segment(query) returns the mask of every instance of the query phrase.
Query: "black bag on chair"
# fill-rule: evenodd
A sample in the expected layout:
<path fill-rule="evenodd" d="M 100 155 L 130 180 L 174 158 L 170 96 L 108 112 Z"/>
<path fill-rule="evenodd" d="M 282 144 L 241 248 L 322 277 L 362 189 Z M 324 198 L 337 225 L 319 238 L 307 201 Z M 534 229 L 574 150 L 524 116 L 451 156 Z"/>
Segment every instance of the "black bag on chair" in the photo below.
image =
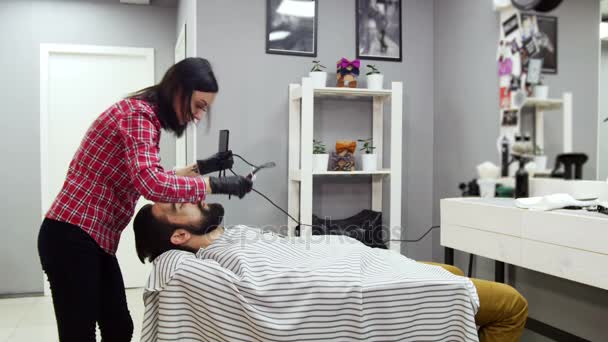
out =
<path fill-rule="evenodd" d="M 382 213 L 370 210 L 364 210 L 351 217 L 339 220 L 326 219 L 322 219 L 313 214 L 312 221 L 312 235 L 344 235 L 355 239 L 372 248 L 377 248 L 388 249 L 383 239 Z M 296 226 L 296 236 L 300 236 L 300 226 Z"/>

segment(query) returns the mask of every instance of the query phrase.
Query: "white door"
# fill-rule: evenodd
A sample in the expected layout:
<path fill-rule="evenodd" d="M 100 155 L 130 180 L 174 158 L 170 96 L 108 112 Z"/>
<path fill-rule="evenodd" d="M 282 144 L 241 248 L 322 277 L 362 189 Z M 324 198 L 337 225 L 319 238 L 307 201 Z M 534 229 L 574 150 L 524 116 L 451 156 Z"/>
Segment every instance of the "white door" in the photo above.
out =
<path fill-rule="evenodd" d="M 154 84 L 154 50 L 146 48 L 131 48 L 73 45 L 61 45 L 41 44 L 41 171 L 42 215 L 45 214 L 64 182 L 68 166 L 88 127 L 102 112 L 114 103 L 132 92 Z M 150 265 L 142 265 L 136 255 L 133 230 L 131 224 L 123 232 L 117 255 L 122 271 L 126 287 L 143 287 L 149 273 Z M 44 281 L 45 293 L 49 294 L 47 281 Z M 138 204 L 138 210 L 144 202 L 142 197 Z"/>

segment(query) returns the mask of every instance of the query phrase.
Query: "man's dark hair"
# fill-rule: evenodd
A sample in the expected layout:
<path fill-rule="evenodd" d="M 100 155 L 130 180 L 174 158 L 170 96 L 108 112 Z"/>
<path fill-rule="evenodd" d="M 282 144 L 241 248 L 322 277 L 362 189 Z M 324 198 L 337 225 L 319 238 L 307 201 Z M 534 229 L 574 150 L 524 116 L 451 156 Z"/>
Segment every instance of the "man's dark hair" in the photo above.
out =
<path fill-rule="evenodd" d="M 194 252 L 194 251 L 186 247 L 173 244 L 171 238 L 174 232 L 178 229 L 183 229 L 195 235 L 204 235 L 209 233 L 221 226 L 224 212 L 220 204 L 209 204 L 209 208 L 204 208 L 199 202 L 199 207 L 204 216 L 203 221 L 187 225 L 173 224 L 165 218 L 159 218 L 154 216 L 152 212 L 153 204 L 145 204 L 136 215 L 133 224 L 137 254 L 141 262 L 144 264 L 146 259 L 151 262 L 162 253 L 172 249 L 176 249 Z"/>
<path fill-rule="evenodd" d="M 185 118 L 188 122 L 192 120 L 193 116 L 191 112 L 191 99 L 193 91 L 199 91 L 213 93 L 217 93 L 219 89 L 218 84 L 210 64 L 206 59 L 198 57 L 191 57 L 183 60 L 177 63 L 168 69 L 160 83 L 138 91 L 128 97 L 144 100 L 157 106 L 157 116 L 161 124 L 162 128 L 172 131 L 179 137 L 183 134 L 188 124 L 180 124 L 173 107 L 173 100 L 175 96 L 181 92 L 181 98 L 182 108 Z M 209 112 L 206 117 L 209 119 Z"/>
<path fill-rule="evenodd" d="M 133 225 L 137 255 L 141 262 L 144 263 L 146 259 L 151 262 L 158 256 L 168 250 L 175 249 L 180 249 L 180 247 L 171 243 L 170 239 L 175 230 L 182 227 L 173 226 L 167 222 L 162 222 L 152 215 L 152 204 L 145 204 L 139 211 L 135 217 Z"/>

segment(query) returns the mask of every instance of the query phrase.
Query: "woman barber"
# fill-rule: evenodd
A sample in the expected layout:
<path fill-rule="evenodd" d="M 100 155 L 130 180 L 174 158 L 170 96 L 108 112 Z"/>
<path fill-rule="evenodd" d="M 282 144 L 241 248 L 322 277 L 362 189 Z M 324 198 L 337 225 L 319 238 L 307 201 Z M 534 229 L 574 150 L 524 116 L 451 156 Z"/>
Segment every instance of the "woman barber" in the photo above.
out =
<path fill-rule="evenodd" d="M 130 221 L 140 195 L 154 202 L 191 203 L 203 201 L 208 193 L 227 194 L 242 197 L 252 189 L 252 182 L 245 177 L 236 176 L 223 178 L 203 177 L 198 175 L 232 167 L 233 161 L 231 152 L 215 155 L 201 163 L 204 170 L 198 170 L 195 165 L 173 171 L 166 171 L 160 166 L 159 143 L 162 128 L 181 136 L 190 122 L 199 120 L 206 115 L 218 91 L 218 84 L 208 60 L 200 58 L 188 58 L 174 65 L 168 70 L 159 84 L 144 89 L 116 103 L 99 116 L 86 133 L 70 164 L 65 182 L 42 223 L 38 238 L 38 248 L 42 266 L 50 283 L 60 341 L 95 342 L 95 329 L 98 322 L 103 341 L 131 341 L 133 325 L 127 306 L 123 280 L 118 262 L 115 255 L 122 231 Z"/>

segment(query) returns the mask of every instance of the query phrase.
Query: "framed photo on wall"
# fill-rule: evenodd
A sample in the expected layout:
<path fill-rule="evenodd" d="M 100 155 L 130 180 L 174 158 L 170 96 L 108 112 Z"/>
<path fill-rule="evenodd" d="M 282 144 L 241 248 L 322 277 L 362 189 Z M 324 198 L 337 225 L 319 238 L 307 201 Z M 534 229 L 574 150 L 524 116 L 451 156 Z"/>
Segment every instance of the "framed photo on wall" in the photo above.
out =
<path fill-rule="evenodd" d="M 521 17 L 523 33 L 521 37 L 529 42 L 527 45 L 533 48 L 533 53 L 530 53 L 529 58 L 542 59 L 542 73 L 547 74 L 558 74 L 558 21 L 557 17 L 536 15 L 522 12 Z"/>
<path fill-rule="evenodd" d="M 266 52 L 270 54 L 296 55 L 300 56 L 317 57 L 317 26 L 318 8 L 317 0 L 266 0 L 267 4 L 266 23 Z"/>
<path fill-rule="evenodd" d="M 402 61 L 402 15 L 401 0 L 356 0 L 356 56 L 360 59 L 364 59 L 394 61 Z"/>

